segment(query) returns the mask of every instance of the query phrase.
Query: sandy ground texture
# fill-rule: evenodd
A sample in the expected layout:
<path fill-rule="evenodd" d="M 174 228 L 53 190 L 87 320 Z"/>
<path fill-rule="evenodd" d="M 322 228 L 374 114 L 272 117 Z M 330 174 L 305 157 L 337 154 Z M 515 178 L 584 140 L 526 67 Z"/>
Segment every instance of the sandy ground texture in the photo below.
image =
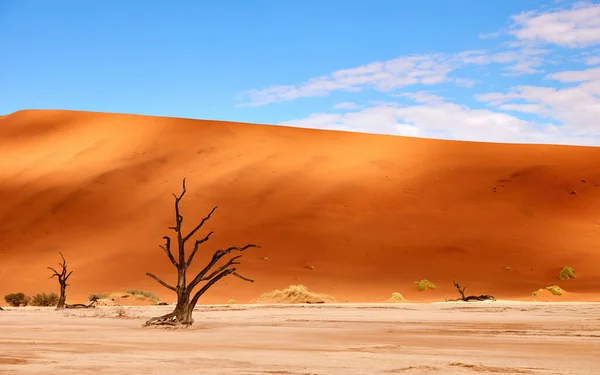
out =
<path fill-rule="evenodd" d="M 469 286 L 468 294 L 491 294 L 501 299 L 531 299 L 531 292 L 556 284 L 568 292 L 560 301 L 597 301 L 600 296 L 600 148 L 445 141 L 275 126 L 69 111 L 20 111 L 0 118 L 0 296 L 13 292 L 36 293 L 57 291 L 56 279 L 49 280 L 47 266 L 56 266 L 61 250 L 73 272 L 67 298 L 70 303 L 85 302 L 88 294 L 140 289 L 157 293 L 163 301 L 172 302 L 175 295 L 144 275 L 149 271 L 173 284 L 176 272 L 160 248 L 174 221 L 172 193 L 180 193 L 182 178 L 187 178 L 188 192 L 182 203 L 184 232 L 192 229 L 215 205 L 219 207 L 197 236 L 202 239 L 210 230 L 215 234 L 202 246 L 189 273 L 202 269 L 215 250 L 254 242 L 262 247 L 246 251 L 237 270 L 256 283 L 227 278 L 202 297 L 199 303 L 249 302 L 263 293 L 303 283 L 313 292 L 330 294 L 339 302 L 384 302 L 396 291 L 411 301 L 429 302 L 458 297 L 452 279 Z M 436 284 L 438 288 L 420 294 L 413 283 L 424 278 Z M 577 279 L 558 281 L 558 274 L 565 265 L 575 268 Z"/>
<path fill-rule="evenodd" d="M 535 375 L 600 374 L 600 303 L 481 302 L 477 303 L 394 304 L 270 305 L 203 306 L 195 312 L 196 325 L 190 329 L 142 328 L 143 318 L 166 312 L 170 307 L 153 307 L 99 308 L 95 310 L 58 312 L 51 309 L 23 308 L 0 312 L 0 374 L 283 374 L 296 375 L 357 374 L 530 374 Z M 119 311 L 127 317 L 117 318 Z"/>

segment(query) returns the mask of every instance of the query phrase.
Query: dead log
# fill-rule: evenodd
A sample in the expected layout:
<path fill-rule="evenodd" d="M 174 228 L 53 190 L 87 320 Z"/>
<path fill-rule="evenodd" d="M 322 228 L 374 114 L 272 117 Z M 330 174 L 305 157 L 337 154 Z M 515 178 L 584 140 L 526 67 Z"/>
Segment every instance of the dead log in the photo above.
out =
<path fill-rule="evenodd" d="M 466 286 L 462 288 L 460 286 L 457 282 L 453 281 L 454 286 L 457 288 L 461 296 L 462 297 L 454 300 L 449 300 L 452 301 L 463 301 L 467 302 L 474 301 L 484 301 L 489 300 L 494 301 L 496 300 L 494 296 L 490 295 L 468 296 L 465 297 L 464 290 L 465 290 L 467 286 Z"/>

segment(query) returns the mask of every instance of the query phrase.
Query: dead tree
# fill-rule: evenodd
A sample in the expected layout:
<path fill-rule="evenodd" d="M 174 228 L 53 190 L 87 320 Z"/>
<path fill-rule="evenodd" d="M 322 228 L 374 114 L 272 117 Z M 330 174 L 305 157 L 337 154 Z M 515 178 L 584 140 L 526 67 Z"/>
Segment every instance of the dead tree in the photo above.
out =
<path fill-rule="evenodd" d="M 175 256 L 171 250 L 171 240 L 170 236 L 164 236 L 165 244 L 160 246 L 177 270 L 177 285 L 173 286 L 168 284 L 150 272 L 145 274 L 166 288 L 176 293 L 177 297 L 177 303 L 173 312 L 165 315 L 149 319 L 145 325 L 191 325 L 194 321 L 192 317 L 193 310 L 199 299 L 207 290 L 224 277 L 232 275 L 249 282 L 255 281 L 239 275 L 234 266 L 240 264 L 237 260 L 241 258 L 241 254 L 231 258 L 223 265 L 210 272 L 223 257 L 232 252 L 242 252 L 250 248 L 259 248 L 258 245 L 250 244 L 240 247 L 232 247 L 222 250 L 217 250 L 208 264 L 188 283 L 187 278 L 187 271 L 201 245 L 208 241 L 213 232 L 209 232 L 204 238 L 195 240 L 192 251 L 187 256 L 185 247 L 187 243 L 213 214 L 218 207 L 214 207 L 206 217 L 188 233 L 184 234 L 182 230 L 183 217 L 180 212 L 180 202 L 186 192 L 185 178 L 184 177 L 182 193 L 178 196 L 174 194 L 175 200 L 175 225 L 168 228 L 176 232 L 177 252 Z M 206 282 L 201 288 L 194 293 L 194 289 L 202 282 Z"/>
<path fill-rule="evenodd" d="M 456 287 L 461 295 L 461 298 L 454 300 L 455 301 L 463 301 L 467 302 L 474 301 L 482 301 L 489 300 L 494 301 L 496 300 L 494 296 L 489 295 L 471 296 L 465 296 L 464 292 L 467 286 L 461 289 L 460 285 L 457 282 L 453 281 L 454 286 Z"/>
<path fill-rule="evenodd" d="M 68 286 L 67 281 L 73 271 L 67 273 L 67 266 L 66 261 L 62 253 L 60 251 L 59 253 L 62 259 L 62 263 L 58 263 L 61 268 L 61 272 L 60 273 L 51 267 L 46 267 L 55 273 L 49 278 L 57 277 L 58 281 L 60 285 L 60 296 L 57 305 L 56 309 L 65 309 L 66 293 L 66 287 Z"/>

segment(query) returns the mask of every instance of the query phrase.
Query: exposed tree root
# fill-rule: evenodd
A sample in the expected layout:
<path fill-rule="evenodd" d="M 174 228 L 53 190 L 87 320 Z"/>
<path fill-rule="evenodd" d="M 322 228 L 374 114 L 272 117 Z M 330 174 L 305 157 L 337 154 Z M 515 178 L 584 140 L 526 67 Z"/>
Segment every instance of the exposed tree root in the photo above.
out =
<path fill-rule="evenodd" d="M 177 321 L 177 316 L 176 312 L 172 312 L 170 313 L 162 316 L 156 317 L 154 317 L 145 322 L 144 326 L 159 325 L 165 325 L 174 326 L 178 325 Z"/>

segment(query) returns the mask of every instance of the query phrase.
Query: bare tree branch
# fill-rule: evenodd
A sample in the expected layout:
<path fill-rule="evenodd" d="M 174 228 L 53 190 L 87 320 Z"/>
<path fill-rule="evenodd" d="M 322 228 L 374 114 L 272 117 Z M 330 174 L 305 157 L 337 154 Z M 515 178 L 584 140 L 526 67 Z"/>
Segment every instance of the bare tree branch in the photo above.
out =
<path fill-rule="evenodd" d="M 188 235 L 183 238 L 183 243 L 187 242 L 204 224 L 207 220 L 209 220 L 211 216 L 215 211 L 218 207 L 219 206 L 215 206 L 208 215 L 204 218 L 202 220 Z"/>
<path fill-rule="evenodd" d="M 56 271 L 56 270 L 51 267 L 46 267 L 55 273 L 50 277 L 50 279 L 56 276 L 59 277 L 62 275 Z"/>
<path fill-rule="evenodd" d="M 249 248 L 260 248 L 260 246 L 252 244 L 249 244 L 242 247 L 231 247 L 227 249 L 223 250 L 219 250 L 215 252 L 212 259 L 206 267 L 201 271 L 197 275 L 190 283 L 187 287 L 191 292 L 197 284 L 202 281 L 203 278 L 208 271 L 224 256 L 229 253 L 233 251 L 238 251 L 242 252 Z"/>
<path fill-rule="evenodd" d="M 171 251 L 171 241 L 170 237 L 166 236 L 163 236 L 163 239 L 165 239 L 166 243 L 165 245 L 159 245 L 159 246 L 168 256 L 172 264 L 176 267 L 178 267 L 178 264 L 175 259 Z"/>
<path fill-rule="evenodd" d="M 146 273 L 147 276 L 153 279 L 158 282 L 158 283 L 171 290 L 177 292 L 177 289 L 174 287 L 169 285 L 165 282 L 160 279 L 156 276 L 150 273 Z"/>
<path fill-rule="evenodd" d="M 205 242 L 209 240 L 210 237 L 214 232 L 211 231 L 207 236 L 200 240 L 196 240 L 194 247 L 191 253 L 188 258 L 187 263 L 188 268 L 191 264 L 195 255 L 198 250 L 200 245 Z"/>
<path fill-rule="evenodd" d="M 204 277 L 201 278 L 200 281 L 206 281 L 211 279 L 216 276 L 216 275 L 229 267 L 229 266 L 234 265 L 239 265 L 240 263 L 235 261 L 238 259 L 242 257 L 242 255 L 239 255 L 232 258 L 225 264 L 214 271 L 208 276 Z"/>
<path fill-rule="evenodd" d="M 222 278 L 228 275 L 232 274 L 244 280 L 248 281 L 253 282 L 253 280 L 247 279 L 240 275 L 236 273 L 236 268 L 231 268 L 223 271 L 214 277 L 197 292 L 196 292 L 194 296 L 190 302 L 191 306 L 195 306 L 199 298 L 211 287 Z"/>

